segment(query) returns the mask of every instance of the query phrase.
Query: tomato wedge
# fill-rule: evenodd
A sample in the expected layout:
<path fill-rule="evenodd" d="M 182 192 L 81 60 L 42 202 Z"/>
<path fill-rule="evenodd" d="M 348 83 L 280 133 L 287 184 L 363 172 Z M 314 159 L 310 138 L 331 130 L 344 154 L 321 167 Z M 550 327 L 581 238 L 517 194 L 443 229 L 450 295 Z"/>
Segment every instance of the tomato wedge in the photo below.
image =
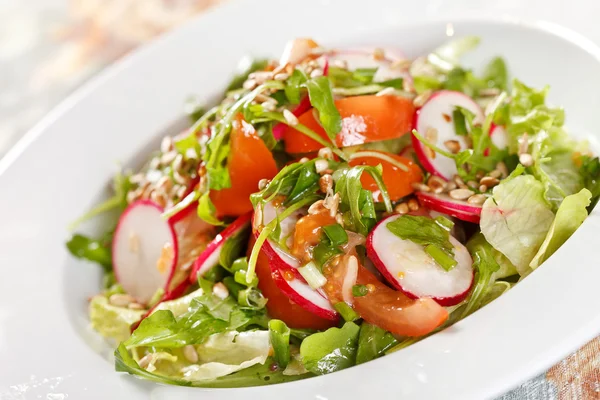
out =
<path fill-rule="evenodd" d="M 381 164 L 383 168 L 382 176 L 391 200 L 394 201 L 413 193 L 412 183 L 422 181 L 422 172 L 419 166 L 409 159 L 394 154 L 377 151 L 369 151 L 369 153 L 377 153 L 382 154 L 385 158 L 389 157 L 408 168 L 407 172 L 392 163 L 376 156 L 370 156 L 360 157 L 353 159 L 349 162 L 350 166 L 366 165 L 375 166 Z M 369 174 L 364 173 L 361 178 L 362 187 L 375 193 L 375 201 L 381 201 L 379 189 L 376 183 Z"/>
<path fill-rule="evenodd" d="M 256 268 L 256 273 L 259 280 L 258 287 L 268 301 L 266 307 L 270 317 L 282 320 L 291 328 L 304 329 L 312 329 L 321 330 L 329 328 L 336 325 L 336 322 L 319 317 L 312 313 L 306 310 L 290 300 L 278 287 L 274 280 L 274 274 L 279 274 L 279 271 L 273 272 L 271 270 L 268 257 L 261 251 L 258 257 Z"/>
<path fill-rule="evenodd" d="M 342 129 L 335 139 L 338 146 L 343 147 L 358 145 L 370 142 L 379 141 L 397 138 L 409 132 L 412 128 L 415 108 L 411 100 L 397 96 L 382 96 L 368 95 L 343 98 L 334 102 L 342 118 Z M 308 153 L 317 151 L 324 146 L 309 138 L 292 127 L 288 127 L 284 132 L 285 150 L 289 153 Z M 300 123 L 315 131 L 324 139 L 329 140 L 327 134 L 316 119 L 312 109 L 298 117 Z"/>
<path fill-rule="evenodd" d="M 366 321 L 381 328 L 398 335 L 413 337 L 427 335 L 448 319 L 448 312 L 433 300 L 427 298 L 412 300 L 401 292 L 392 289 L 381 282 L 367 269 L 359 264 L 356 285 L 368 285 L 369 291 L 366 295 L 353 298 L 353 309 Z M 332 304 L 342 300 L 342 284 L 346 273 L 347 263 L 344 258 L 335 267 L 323 269 L 329 282 L 323 287 Z"/>
<path fill-rule="evenodd" d="M 278 172 L 276 163 L 271 153 L 262 140 L 251 125 L 244 122 L 241 114 L 236 117 L 237 124 L 232 128 L 230 143 L 230 152 L 228 162 L 228 166 L 231 182 L 231 188 L 210 191 L 210 198 L 216 208 L 216 214 L 218 218 L 225 216 L 239 216 L 253 210 L 249 197 L 253 193 L 258 192 L 258 183 L 262 178 L 272 179 Z"/>

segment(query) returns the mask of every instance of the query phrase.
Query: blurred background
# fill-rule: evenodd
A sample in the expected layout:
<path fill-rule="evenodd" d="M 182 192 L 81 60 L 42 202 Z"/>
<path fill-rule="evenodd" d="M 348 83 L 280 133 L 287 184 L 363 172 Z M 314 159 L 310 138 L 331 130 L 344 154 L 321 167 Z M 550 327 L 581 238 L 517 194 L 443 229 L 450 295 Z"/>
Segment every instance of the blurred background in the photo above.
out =
<path fill-rule="evenodd" d="M 76 88 L 104 67 L 161 33 L 167 31 L 224 0 L 0 0 L 0 158 L 28 130 L 34 125 L 54 106 Z"/>

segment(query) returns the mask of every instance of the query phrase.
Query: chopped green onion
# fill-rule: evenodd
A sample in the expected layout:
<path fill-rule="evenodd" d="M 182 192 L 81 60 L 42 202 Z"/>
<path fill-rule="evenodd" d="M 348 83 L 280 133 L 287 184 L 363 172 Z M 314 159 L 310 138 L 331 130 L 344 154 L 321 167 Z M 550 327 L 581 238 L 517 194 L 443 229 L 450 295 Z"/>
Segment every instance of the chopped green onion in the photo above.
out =
<path fill-rule="evenodd" d="M 258 289 L 251 287 L 246 289 L 239 292 L 238 297 L 238 302 L 241 306 L 248 307 L 254 309 L 262 309 L 266 304 L 267 300 Z"/>
<path fill-rule="evenodd" d="M 348 242 L 348 235 L 344 229 L 341 225 L 336 223 L 336 224 L 329 225 L 322 228 L 324 232 L 327 236 L 331 242 L 332 246 L 340 246 Z"/>
<path fill-rule="evenodd" d="M 454 227 L 454 223 L 449 219 L 443 216 L 439 216 L 435 218 L 435 222 L 440 226 L 446 230 L 449 231 Z"/>
<path fill-rule="evenodd" d="M 291 331 L 287 325 L 282 320 L 272 319 L 268 323 L 271 344 L 274 352 L 273 357 L 277 363 L 278 367 L 281 369 L 285 369 L 290 361 L 290 349 L 289 340 Z"/>
<path fill-rule="evenodd" d="M 360 316 L 349 306 L 344 302 L 339 302 L 334 305 L 334 307 L 342 317 L 344 320 L 349 322 L 354 321 L 360 318 Z"/>
<path fill-rule="evenodd" d="M 226 286 L 229 291 L 230 295 L 234 298 L 238 298 L 240 292 L 244 290 L 245 290 L 245 286 L 240 284 L 236 282 L 234 278 L 230 276 L 228 276 L 223 279 L 222 283 Z"/>
<path fill-rule="evenodd" d="M 366 285 L 354 285 L 352 289 L 352 293 L 354 297 L 361 297 L 366 295 L 369 291 Z"/>
<path fill-rule="evenodd" d="M 357 151 L 350 156 L 350 160 L 358 158 L 367 157 L 377 158 L 390 164 L 398 168 L 403 171 L 408 172 L 409 168 L 404 164 L 389 156 L 380 152 L 374 151 Z"/>
<path fill-rule="evenodd" d="M 248 262 L 246 257 L 242 257 L 237 259 L 236 259 L 232 264 L 230 268 L 231 272 L 234 272 L 242 270 L 247 270 L 248 268 Z"/>
<path fill-rule="evenodd" d="M 456 134 L 462 136 L 466 136 L 468 133 L 466 125 L 465 117 L 461 110 L 459 109 L 455 109 L 452 114 L 453 121 L 454 123 L 454 127 Z"/>
<path fill-rule="evenodd" d="M 334 257 L 338 255 L 344 253 L 337 247 L 332 246 L 327 243 L 322 242 L 313 248 L 313 260 L 318 266 L 322 267 Z"/>
<path fill-rule="evenodd" d="M 457 265 L 457 261 L 446 253 L 443 249 L 438 246 L 434 244 L 431 244 L 425 247 L 425 252 L 433 258 L 439 266 L 443 268 L 444 270 L 449 271 Z"/>
<path fill-rule="evenodd" d="M 234 279 L 237 283 L 250 287 L 256 287 L 258 283 L 258 279 L 255 275 L 249 283 L 247 280 L 247 271 L 245 270 L 239 270 L 234 272 Z"/>
<path fill-rule="evenodd" d="M 312 261 L 297 269 L 310 286 L 314 289 L 319 288 L 326 284 L 327 280 L 313 261 Z"/>

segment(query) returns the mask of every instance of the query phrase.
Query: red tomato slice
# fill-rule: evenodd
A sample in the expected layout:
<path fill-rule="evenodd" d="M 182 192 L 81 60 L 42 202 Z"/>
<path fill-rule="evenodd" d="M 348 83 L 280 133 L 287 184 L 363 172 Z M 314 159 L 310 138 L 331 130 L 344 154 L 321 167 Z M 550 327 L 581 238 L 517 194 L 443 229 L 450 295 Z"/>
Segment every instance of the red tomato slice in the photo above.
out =
<path fill-rule="evenodd" d="M 392 289 L 381 282 L 367 269 L 359 264 L 358 274 L 356 284 L 365 285 L 370 289 L 368 294 L 354 298 L 353 309 L 366 321 L 388 331 L 401 336 L 422 336 L 431 332 L 448 319 L 448 312 L 434 300 L 426 298 L 413 300 L 409 298 L 401 292 Z M 334 267 L 324 269 L 328 282 L 324 287 L 326 293 L 333 304 L 342 300 L 342 285 L 346 271 L 346 262 L 343 260 Z"/>
<path fill-rule="evenodd" d="M 409 159 L 390 153 L 375 151 L 371 151 L 375 153 L 380 153 L 395 160 L 400 163 L 408 167 L 409 171 L 405 171 L 393 164 L 377 157 L 362 157 L 354 159 L 349 162 L 350 166 L 366 165 L 375 166 L 381 164 L 383 168 L 383 179 L 389 194 L 391 200 L 394 201 L 413 193 L 412 183 L 422 181 L 422 172 L 419 166 Z M 363 188 L 372 191 L 375 195 L 375 201 L 381 201 L 379 189 L 376 183 L 368 173 L 363 173 L 361 180 Z"/>
<path fill-rule="evenodd" d="M 341 147 L 352 146 L 370 142 L 379 141 L 397 138 L 409 132 L 412 128 L 415 108 L 411 100 L 397 96 L 380 96 L 371 95 L 365 96 L 347 97 L 334 102 L 342 118 L 342 129 L 336 138 L 337 145 Z M 284 131 L 285 149 L 289 153 L 307 153 L 317 151 L 323 146 L 293 128 L 289 127 Z M 316 119 L 311 109 L 299 117 L 299 122 L 318 133 L 324 139 L 329 140 L 327 134 Z"/>
<path fill-rule="evenodd" d="M 258 258 L 256 266 L 256 273 L 259 280 L 258 287 L 268 301 L 266 307 L 270 317 L 282 320 L 291 328 L 324 330 L 336 325 L 336 322 L 319 317 L 312 313 L 306 310 L 290 300 L 277 286 L 273 278 L 268 257 L 261 251 Z"/>
<path fill-rule="evenodd" d="M 228 161 L 228 166 L 231 182 L 230 188 L 210 192 L 210 198 L 216 208 L 218 218 L 225 216 L 239 216 L 253 210 L 249 197 L 253 193 L 258 192 L 258 183 L 262 178 L 272 179 L 278 172 L 274 158 L 262 140 L 256 133 L 252 126 L 244 122 L 241 114 L 236 117 L 237 123 L 231 133 L 230 146 L 230 153 Z"/>

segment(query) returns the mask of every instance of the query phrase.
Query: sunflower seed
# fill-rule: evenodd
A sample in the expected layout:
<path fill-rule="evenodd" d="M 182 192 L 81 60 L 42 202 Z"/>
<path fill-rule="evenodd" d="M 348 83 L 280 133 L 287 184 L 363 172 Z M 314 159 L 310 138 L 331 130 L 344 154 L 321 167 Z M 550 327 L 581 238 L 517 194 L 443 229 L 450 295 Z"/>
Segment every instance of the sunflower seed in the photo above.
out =
<path fill-rule="evenodd" d="M 467 201 L 470 204 L 474 204 L 479 205 L 483 204 L 486 200 L 487 198 L 485 195 L 481 194 L 476 194 L 471 196 L 470 196 Z"/>
<path fill-rule="evenodd" d="M 519 161 L 523 166 L 528 167 L 532 166 L 534 162 L 533 157 L 530 155 L 532 154 L 524 153 L 520 155 L 519 156 Z"/>
<path fill-rule="evenodd" d="M 196 350 L 194 346 L 192 345 L 185 345 L 183 349 L 183 354 L 186 359 L 187 360 L 192 363 L 197 363 L 199 358 Z"/>
<path fill-rule="evenodd" d="M 463 200 L 467 199 L 471 196 L 474 195 L 474 191 L 467 189 L 455 189 L 451 191 L 450 190 L 449 194 L 451 198 L 458 200 Z"/>
<path fill-rule="evenodd" d="M 402 214 L 407 214 L 409 211 L 409 207 L 407 203 L 403 202 L 395 206 L 394 211 L 399 214 L 404 215 Z"/>

